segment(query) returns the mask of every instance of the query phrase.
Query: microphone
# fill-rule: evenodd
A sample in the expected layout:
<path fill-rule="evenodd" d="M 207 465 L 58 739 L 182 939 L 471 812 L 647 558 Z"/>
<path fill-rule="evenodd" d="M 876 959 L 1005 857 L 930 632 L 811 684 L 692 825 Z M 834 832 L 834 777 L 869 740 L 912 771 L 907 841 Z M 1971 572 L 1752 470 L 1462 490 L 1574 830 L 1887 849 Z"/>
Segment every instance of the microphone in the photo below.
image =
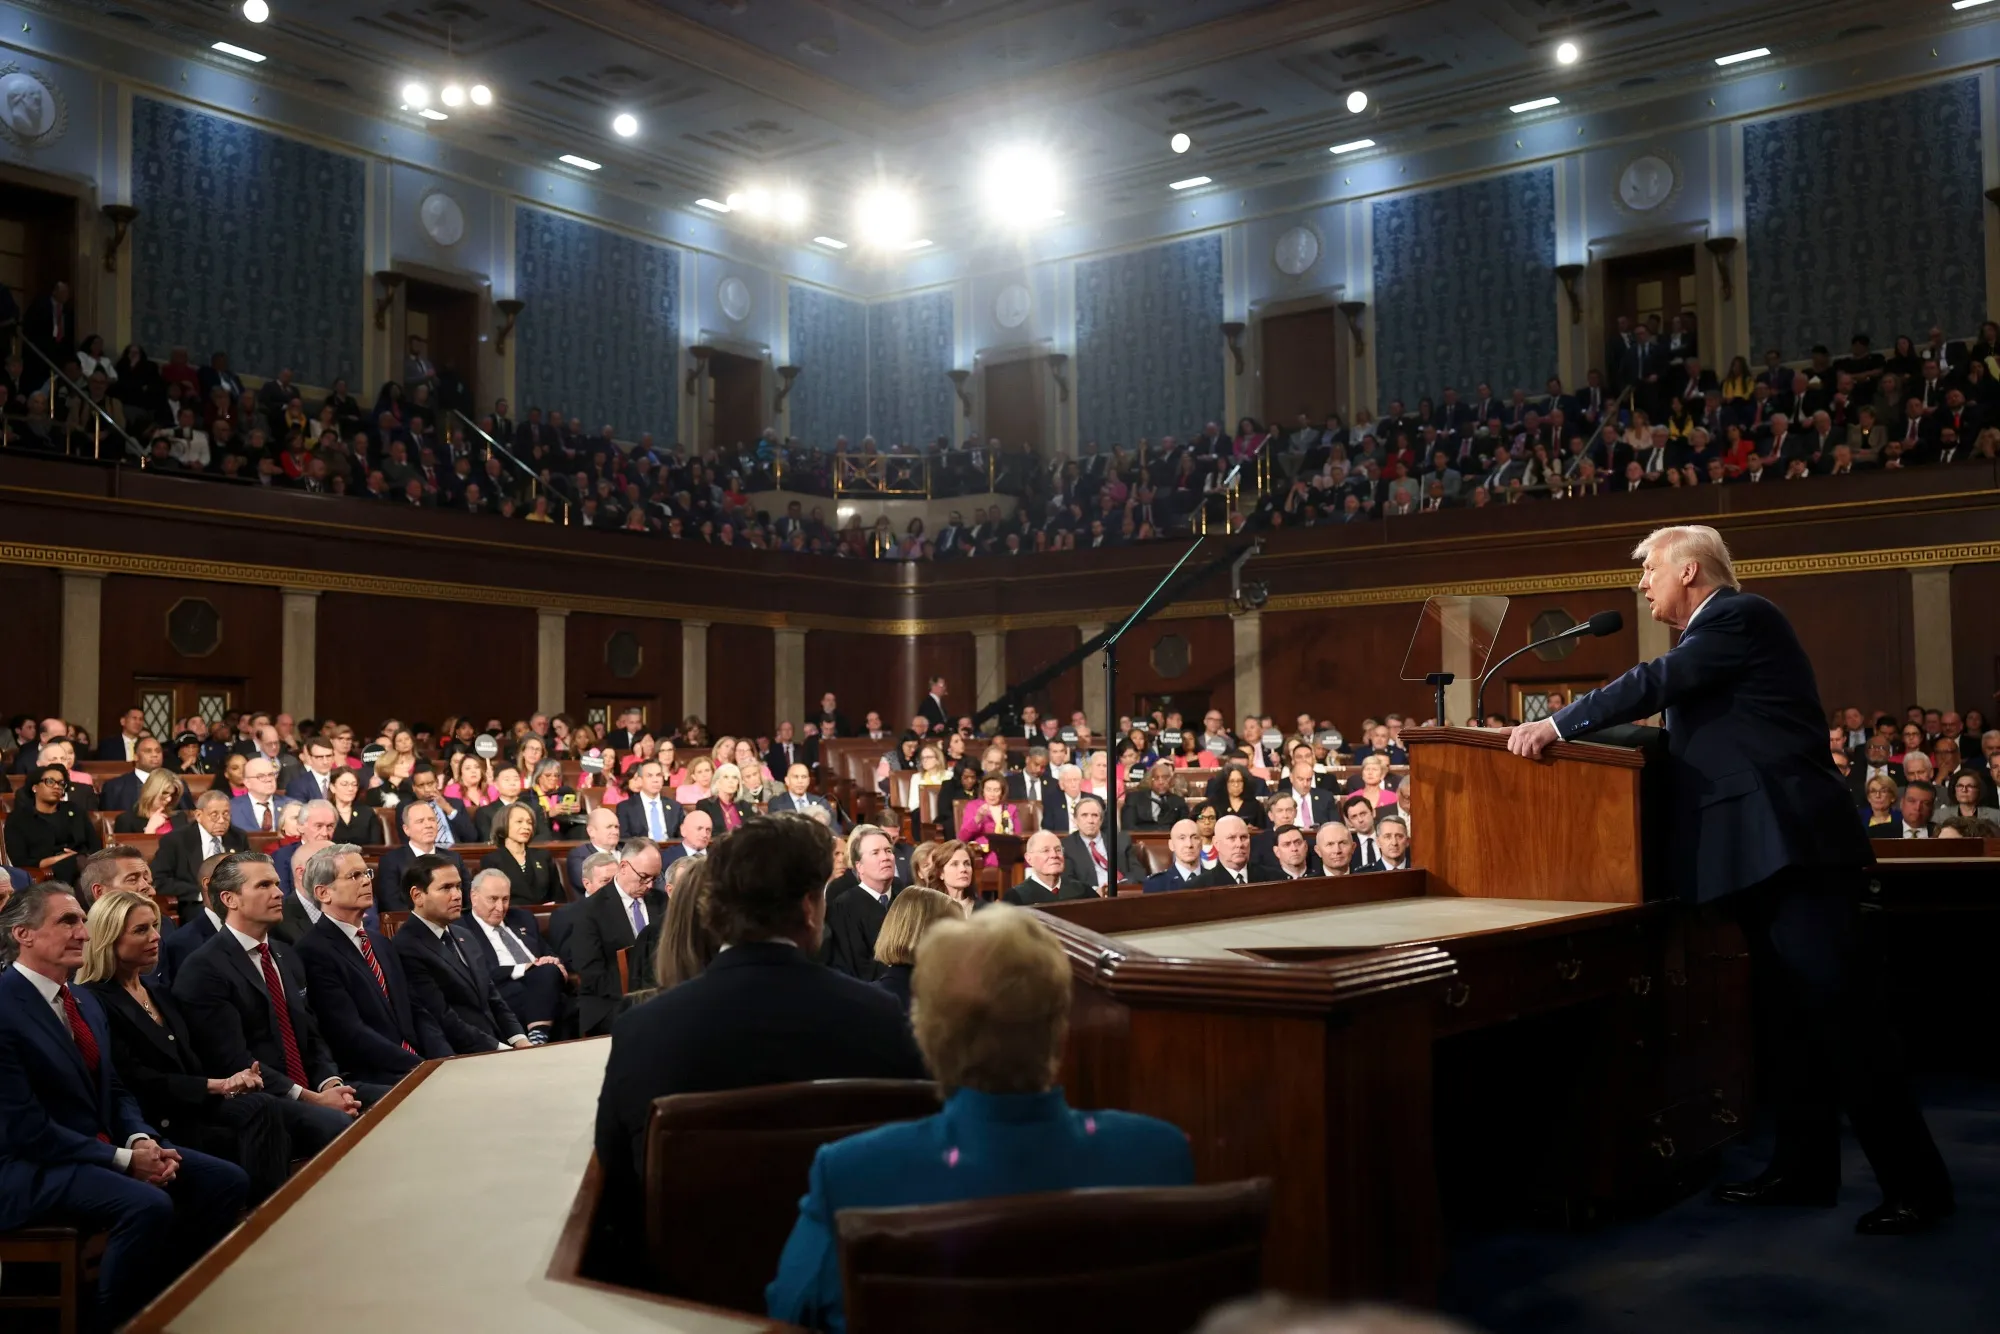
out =
<path fill-rule="evenodd" d="M 1520 655 L 1540 647 L 1578 637 L 1604 637 L 1622 630 L 1623 618 L 1619 611 L 1611 610 L 1597 613 L 1559 633 L 1531 642 L 1503 659 L 1486 673 L 1482 679 L 1476 700 L 1476 720 L 1482 720 L 1486 715 L 1483 704 L 1485 687 L 1502 667 Z"/>

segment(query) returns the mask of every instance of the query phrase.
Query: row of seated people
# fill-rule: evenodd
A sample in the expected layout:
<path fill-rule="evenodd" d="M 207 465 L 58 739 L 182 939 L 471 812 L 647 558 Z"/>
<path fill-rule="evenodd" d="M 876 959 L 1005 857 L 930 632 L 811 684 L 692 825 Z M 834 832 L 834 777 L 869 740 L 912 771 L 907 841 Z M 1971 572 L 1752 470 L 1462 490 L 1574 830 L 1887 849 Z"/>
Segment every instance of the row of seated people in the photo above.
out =
<path fill-rule="evenodd" d="M 1847 708 L 1829 722 L 1829 746 L 1833 763 L 1842 774 L 1869 836 L 1882 839 L 2000 838 L 2000 729 L 1986 729 L 1980 711 L 1927 710 L 1913 704 L 1900 722 L 1891 713 L 1877 713 L 1865 727 L 1861 709 Z"/>

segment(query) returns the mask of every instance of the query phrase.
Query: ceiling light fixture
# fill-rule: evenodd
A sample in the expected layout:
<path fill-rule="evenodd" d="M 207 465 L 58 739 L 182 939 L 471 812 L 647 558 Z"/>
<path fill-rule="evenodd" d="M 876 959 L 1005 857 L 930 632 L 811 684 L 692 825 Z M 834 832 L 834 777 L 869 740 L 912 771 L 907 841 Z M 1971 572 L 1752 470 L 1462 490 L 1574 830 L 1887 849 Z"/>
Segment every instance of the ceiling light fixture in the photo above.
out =
<path fill-rule="evenodd" d="M 1046 219 L 1058 208 L 1059 176 L 1053 162 L 1039 148 L 1014 146 L 1002 149 L 990 157 L 983 168 L 981 186 L 988 215 L 1004 225 L 1028 226 Z"/>
<path fill-rule="evenodd" d="M 446 84 L 440 92 L 440 100 L 447 106 L 456 108 L 464 105 L 467 99 L 465 89 L 457 84 Z"/>
<path fill-rule="evenodd" d="M 430 93 L 426 85 L 418 82 L 412 82 L 405 85 L 402 90 L 402 101 L 407 107 L 419 109 L 429 105 Z"/>
<path fill-rule="evenodd" d="M 1169 183 L 1169 188 L 1178 191 L 1185 190 L 1212 183 L 1212 178 L 1205 175 L 1188 178 L 1174 182 Z"/>
<path fill-rule="evenodd" d="M 600 170 L 603 164 L 574 154 L 565 154 L 558 157 L 560 162 L 588 171 L 594 172 Z"/>
<path fill-rule="evenodd" d="M 261 63 L 266 60 L 267 56 L 227 42 L 219 41 L 213 44 L 212 49 L 225 54 L 253 63 Z"/>
<path fill-rule="evenodd" d="M 1192 145 L 1192 141 L 1190 136 L 1184 132 L 1177 132 L 1171 136 L 1169 143 L 1171 151 L 1177 154 L 1187 153 Z"/>
<path fill-rule="evenodd" d="M 1749 50 L 1721 57 L 1715 58 L 1714 63 L 1719 66 L 1728 66 L 1771 55 L 1770 47 L 1760 47 Z"/>
<path fill-rule="evenodd" d="M 1358 114 L 1366 110 L 1369 103 L 1369 97 L 1365 91 L 1357 89 L 1349 93 L 1345 100 L 1346 109 L 1353 114 Z"/>
<path fill-rule="evenodd" d="M 1561 104 L 1557 96 L 1547 96 L 1520 103 L 1511 105 L 1509 111 L 1515 114 L 1521 114 Z"/>
<path fill-rule="evenodd" d="M 807 199 L 803 192 L 795 189 L 782 189 L 777 193 L 773 206 L 773 212 L 780 222 L 791 225 L 803 223 L 809 215 L 809 207 Z"/>
<path fill-rule="evenodd" d="M 817 244 L 835 250 L 844 250 L 848 248 L 848 243 L 829 236 L 814 236 L 813 241 Z"/>
<path fill-rule="evenodd" d="M 919 239 L 903 244 L 902 249 L 906 251 L 915 251 L 930 247 L 934 244 L 930 239 Z"/>
<path fill-rule="evenodd" d="M 418 114 L 422 117 L 434 121 L 441 121 L 448 120 L 449 116 L 445 113 L 432 108 L 423 108 L 418 110 Z"/>
<path fill-rule="evenodd" d="M 725 214 L 733 211 L 730 205 L 725 202 L 706 197 L 702 197 L 694 201 L 697 206 L 716 213 Z"/>
<path fill-rule="evenodd" d="M 483 84 L 473 84 L 469 90 L 469 96 L 474 104 L 482 107 L 490 105 L 493 100 L 493 94 L 489 87 Z"/>
<path fill-rule="evenodd" d="M 1951 7 L 1955 10 L 1960 11 L 1980 6 L 1991 2 L 1991 0 L 1955 0 Z"/>
<path fill-rule="evenodd" d="M 1363 138 L 1329 147 L 1329 151 L 1337 155 L 1346 154 L 1375 146 L 1375 140 L 1368 138 Z"/>
<path fill-rule="evenodd" d="M 612 119 L 612 127 L 615 133 L 621 137 L 628 138 L 635 136 L 639 131 L 640 126 L 636 117 L 629 113 L 619 113 Z"/>
<path fill-rule="evenodd" d="M 882 248 L 904 248 L 913 239 L 919 225 L 918 212 L 914 201 L 904 190 L 885 185 L 868 188 L 856 200 L 854 211 L 855 229 L 863 243 Z"/>
<path fill-rule="evenodd" d="M 244 0 L 242 10 L 244 18 L 251 23 L 263 23 L 269 18 L 270 12 L 267 0 Z"/>
<path fill-rule="evenodd" d="M 1580 57 L 1580 50 L 1576 43 L 1569 41 L 1564 41 L 1558 45 L 1555 51 L 1555 58 L 1558 63 L 1565 66 L 1575 64 Z"/>

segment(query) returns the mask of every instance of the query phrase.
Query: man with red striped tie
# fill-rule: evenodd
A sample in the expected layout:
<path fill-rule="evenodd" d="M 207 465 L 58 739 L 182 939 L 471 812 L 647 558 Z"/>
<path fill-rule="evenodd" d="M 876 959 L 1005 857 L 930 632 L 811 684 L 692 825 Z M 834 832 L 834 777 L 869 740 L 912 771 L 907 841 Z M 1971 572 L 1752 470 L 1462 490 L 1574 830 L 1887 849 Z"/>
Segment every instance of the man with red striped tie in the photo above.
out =
<path fill-rule="evenodd" d="M 362 1110 L 387 1092 L 387 1086 L 344 1081 L 307 1000 L 305 970 L 288 947 L 271 937 L 271 928 L 283 918 L 285 891 L 269 856 L 245 851 L 227 856 L 210 876 L 209 894 L 224 923 L 221 930 L 185 961 L 174 980 L 174 994 L 186 1012 L 201 1063 L 214 1076 L 233 1061 L 232 1073 L 258 1061 L 264 1076 L 264 1092 L 278 1099 L 295 1151 L 309 1156 L 332 1141 Z"/>
<path fill-rule="evenodd" d="M 85 912 L 68 885 L 49 880 L 15 892 L 0 914 L 0 1131 L 0 1233 L 30 1225 L 69 1226 L 109 1235 L 98 1278 L 98 1307 L 91 1325 L 109 1330 L 125 1322 L 235 1225 L 246 1200 L 249 1178 L 233 1163 L 173 1146 L 148 1124 L 113 1068 L 106 1017 L 89 990 L 70 986 L 71 971 L 82 963 L 88 938 Z"/>

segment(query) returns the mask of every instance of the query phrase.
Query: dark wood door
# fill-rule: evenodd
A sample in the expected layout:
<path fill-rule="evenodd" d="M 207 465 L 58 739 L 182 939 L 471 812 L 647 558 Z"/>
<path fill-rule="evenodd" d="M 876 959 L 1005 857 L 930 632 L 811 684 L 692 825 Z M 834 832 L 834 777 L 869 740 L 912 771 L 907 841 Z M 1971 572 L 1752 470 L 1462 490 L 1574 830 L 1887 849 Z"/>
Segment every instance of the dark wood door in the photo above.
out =
<path fill-rule="evenodd" d="M 409 278 L 404 285 L 405 325 L 408 334 L 426 338 L 429 358 L 438 369 L 441 391 L 438 397 L 443 408 L 455 407 L 477 420 L 483 399 L 478 381 L 478 345 L 480 297 L 476 292 Z"/>
<path fill-rule="evenodd" d="M 765 427 L 763 396 L 763 365 L 759 360 L 716 351 L 708 360 L 712 411 L 711 419 L 712 442 L 716 448 L 725 452 L 736 446 L 749 447 Z"/>
<path fill-rule="evenodd" d="M 1612 259 L 1606 262 L 1607 331 L 1615 326 L 1616 316 L 1623 315 L 1637 322 L 1656 320 L 1663 331 L 1676 313 L 1693 318 L 1696 303 L 1694 246 L 1690 245 Z"/>
<path fill-rule="evenodd" d="M 72 303 L 78 307 L 78 319 L 83 319 L 76 279 L 77 254 L 76 237 L 77 202 L 73 197 L 10 183 L 0 194 L 0 283 L 11 289 L 18 307 L 25 311 L 31 302 L 48 295 L 58 281 L 70 284 Z M 18 328 L 10 326 L 0 337 L 0 360 L 13 348 Z M 71 330 L 72 339 L 78 343 L 96 328 Z M 164 361 L 164 348 L 153 355 Z M 34 366 L 29 366 L 30 379 L 36 379 Z"/>
<path fill-rule="evenodd" d="M 1262 421 L 1269 428 L 1290 432 L 1303 412 L 1315 425 L 1336 409 L 1337 393 L 1336 312 L 1331 306 L 1264 318 L 1260 326 L 1263 374 Z"/>
<path fill-rule="evenodd" d="M 1048 386 L 1049 376 L 1043 357 L 1029 358 L 987 365 L 983 374 L 983 418 L 987 437 L 1001 440 L 1004 448 L 1011 449 L 1025 442 L 1039 452 L 1044 442 L 1044 394 Z M 1108 451 L 1109 441 L 1102 445 Z"/>

